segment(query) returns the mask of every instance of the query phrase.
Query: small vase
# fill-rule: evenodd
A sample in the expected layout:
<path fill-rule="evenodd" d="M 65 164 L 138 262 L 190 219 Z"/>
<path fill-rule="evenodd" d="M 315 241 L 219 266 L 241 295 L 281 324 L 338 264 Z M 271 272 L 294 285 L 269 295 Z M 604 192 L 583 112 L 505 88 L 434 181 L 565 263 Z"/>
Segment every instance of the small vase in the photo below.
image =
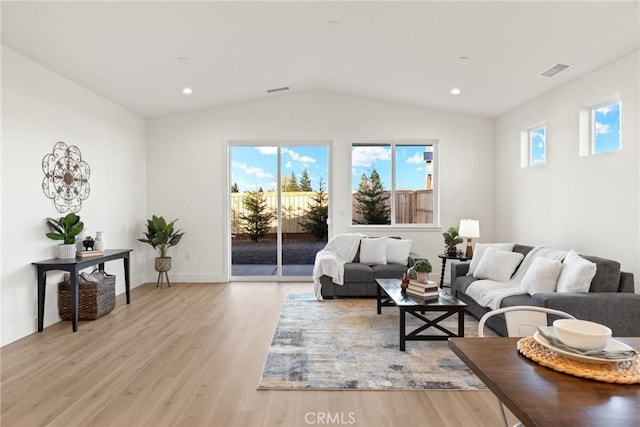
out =
<path fill-rule="evenodd" d="M 72 259 L 76 257 L 76 252 L 77 250 L 75 242 L 74 244 L 61 244 L 57 246 L 57 258 L 60 259 Z"/>
<path fill-rule="evenodd" d="M 96 237 L 94 240 L 94 249 L 97 250 L 104 250 L 106 246 L 106 240 L 104 236 L 102 231 L 97 231 L 96 233 Z"/>
<path fill-rule="evenodd" d="M 429 279 L 429 273 L 421 272 L 417 272 L 417 281 L 423 283 L 427 283 Z"/>

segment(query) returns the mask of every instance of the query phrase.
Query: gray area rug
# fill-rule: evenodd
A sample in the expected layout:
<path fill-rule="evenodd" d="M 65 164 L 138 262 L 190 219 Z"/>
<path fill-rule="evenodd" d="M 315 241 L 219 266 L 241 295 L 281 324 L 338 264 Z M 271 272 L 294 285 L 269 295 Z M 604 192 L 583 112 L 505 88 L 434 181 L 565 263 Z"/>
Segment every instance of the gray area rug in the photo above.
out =
<path fill-rule="evenodd" d="M 383 307 L 382 315 L 376 315 L 376 299 L 344 299 L 317 301 L 312 294 L 288 294 L 268 352 L 258 389 L 356 390 L 409 389 L 443 389 L 470 390 L 487 389 L 484 385 L 448 347 L 447 341 L 407 341 L 405 352 L 399 351 L 399 313 L 396 307 Z M 467 313 L 465 317 L 465 336 L 477 336 L 477 320 Z M 443 322 L 449 329 L 457 331 L 457 315 Z M 435 334 L 432 328 L 425 332 Z"/>

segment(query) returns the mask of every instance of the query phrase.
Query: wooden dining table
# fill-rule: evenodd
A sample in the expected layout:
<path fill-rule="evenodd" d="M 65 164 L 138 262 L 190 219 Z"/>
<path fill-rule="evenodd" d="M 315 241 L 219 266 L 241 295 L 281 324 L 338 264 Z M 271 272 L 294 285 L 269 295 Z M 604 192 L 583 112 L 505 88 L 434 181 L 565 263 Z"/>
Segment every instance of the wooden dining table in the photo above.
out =
<path fill-rule="evenodd" d="M 519 338 L 449 338 L 449 347 L 483 382 L 512 413 L 526 426 L 585 426 L 640 426 L 640 384 L 615 384 L 581 378 L 556 371 L 538 364 L 519 353 L 516 347 Z M 640 351 L 640 337 L 616 339 Z"/>

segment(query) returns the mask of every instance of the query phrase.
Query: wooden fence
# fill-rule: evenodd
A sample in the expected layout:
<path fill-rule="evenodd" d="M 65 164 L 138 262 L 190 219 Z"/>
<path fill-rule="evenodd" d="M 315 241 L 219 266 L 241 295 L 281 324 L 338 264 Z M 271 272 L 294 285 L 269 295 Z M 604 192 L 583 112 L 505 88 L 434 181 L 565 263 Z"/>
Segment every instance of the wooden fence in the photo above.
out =
<path fill-rule="evenodd" d="M 395 192 L 396 206 L 396 224 L 429 223 L 433 222 L 433 190 L 400 190 Z M 306 231 L 298 224 L 312 202 L 316 192 L 282 192 L 282 233 L 303 233 Z M 242 199 L 244 193 L 232 193 L 231 198 L 232 213 L 231 218 L 233 235 L 241 235 L 241 223 L 240 214 L 247 214 Z M 268 209 L 275 213 L 277 209 L 277 192 L 263 192 Z M 270 233 L 276 233 L 277 221 L 273 219 Z M 354 220 L 359 219 L 354 208 L 353 215 Z M 390 206 L 390 199 L 387 199 L 386 204 Z M 355 203 L 355 199 L 352 195 L 352 203 Z"/>

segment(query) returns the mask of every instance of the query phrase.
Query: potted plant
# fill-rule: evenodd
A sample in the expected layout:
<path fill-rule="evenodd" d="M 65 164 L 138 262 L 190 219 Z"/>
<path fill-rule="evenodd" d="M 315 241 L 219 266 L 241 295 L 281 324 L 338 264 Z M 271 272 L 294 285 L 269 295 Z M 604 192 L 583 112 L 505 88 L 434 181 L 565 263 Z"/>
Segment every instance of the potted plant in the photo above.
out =
<path fill-rule="evenodd" d="M 159 255 L 155 260 L 155 270 L 160 273 L 169 271 L 171 267 L 171 257 L 167 256 L 169 248 L 178 244 L 184 234 L 181 230 L 174 230 L 174 224 L 178 219 L 168 222 L 161 216 L 159 217 L 154 215 L 147 222 L 147 230 L 144 234 L 145 238 L 138 239 L 138 241 L 149 244 L 156 250 Z"/>
<path fill-rule="evenodd" d="M 447 231 L 443 233 L 444 241 L 446 250 L 445 254 L 450 257 L 457 257 L 457 249 L 456 245 L 463 243 L 463 239 L 459 236 L 458 231 L 458 227 L 450 227 Z"/>
<path fill-rule="evenodd" d="M 413 266 L 413 270 L 416 274 L 416 279 L 418 282 L 427 283 L 429 278 L 428 274 L 432 271 L 432 266 L 430 262 L 426 259 L 420 259 L 415 262 Z"/>
<path fill-rule="evenodd" d="M 80 216 L 73 213 L 70 213 L 65 216 L 58 219 L 47 218 L 47 224 L 51 230 L 45 235 L 52 240 L 60 240 L 63 242 L 58 247 L 57 257 L 61 259 L 68 259 L 76 257 L 76 237 L 82 232 L 84 225 L 80 220 Z"/>

